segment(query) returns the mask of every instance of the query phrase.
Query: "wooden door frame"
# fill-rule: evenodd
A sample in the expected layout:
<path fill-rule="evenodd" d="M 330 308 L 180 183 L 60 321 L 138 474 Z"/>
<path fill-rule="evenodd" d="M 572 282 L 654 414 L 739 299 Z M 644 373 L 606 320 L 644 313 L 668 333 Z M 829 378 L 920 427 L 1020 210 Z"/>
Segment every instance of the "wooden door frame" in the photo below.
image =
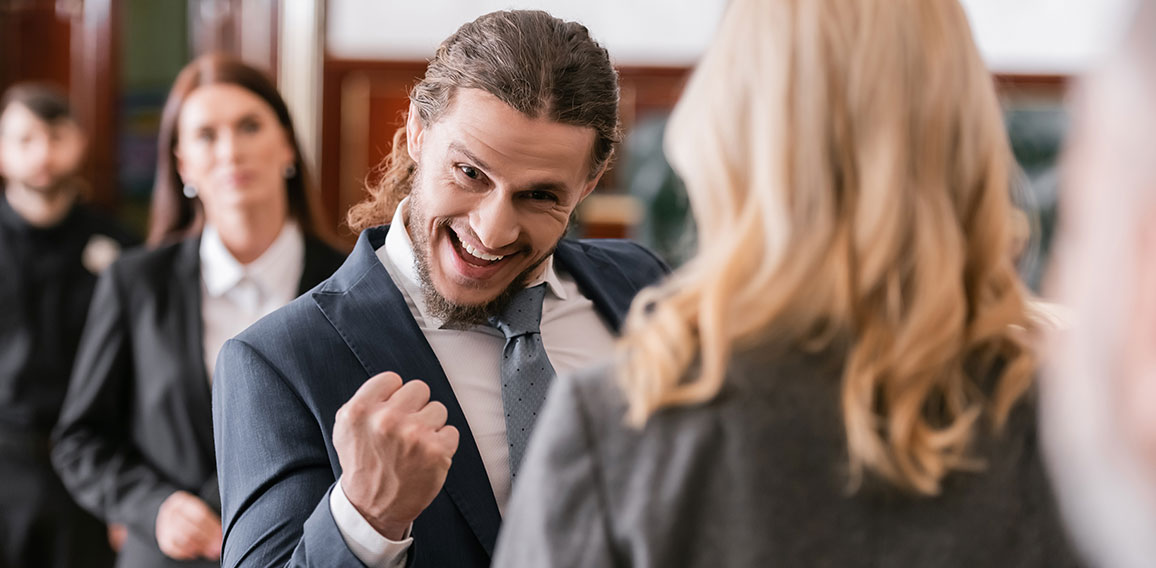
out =
<path fill-rule="evenodd" d="M 71 100 L 75 115 L 90 139 L 87 159 L 83 174 L 91 186 L 91 199 L 97 206 L 112 211 L 120 202 L 120 192 L 117 186 L 119 151 L 121 20 L 122 0 L 85 0 L 79 17 L 73 21 L 71 39 Z"/>

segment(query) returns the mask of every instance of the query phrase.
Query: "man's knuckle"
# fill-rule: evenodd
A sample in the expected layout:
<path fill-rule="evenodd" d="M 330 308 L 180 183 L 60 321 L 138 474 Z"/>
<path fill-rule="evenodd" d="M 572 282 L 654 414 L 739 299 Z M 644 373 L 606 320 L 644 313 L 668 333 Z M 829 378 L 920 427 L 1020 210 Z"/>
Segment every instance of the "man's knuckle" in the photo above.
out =
<path fill-rule="evenodd" d="M 398 428 L 399 419 L 396 412 L 389 409 L 384 409 L 376 415 L 373 425 L 374 432 L 379 435 L 386 436 L 393 434 Z"/>
<path fill-rule="evenodd" d="M 399 437 L 405 445 L 412 447 L 418 446 L 421 442 L 422 434 L 420 426 L 412 421 L 405 421 L 399 426 L 398 431 Z"/>

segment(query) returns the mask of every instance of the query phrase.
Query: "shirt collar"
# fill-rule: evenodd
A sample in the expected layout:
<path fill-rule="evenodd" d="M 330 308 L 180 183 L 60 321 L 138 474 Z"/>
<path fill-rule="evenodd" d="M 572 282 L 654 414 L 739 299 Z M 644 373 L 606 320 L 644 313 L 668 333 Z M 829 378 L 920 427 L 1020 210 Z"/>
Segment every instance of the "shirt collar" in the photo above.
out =
<path fill-rule="evenodd" d="M 294 219 L 288 219 L 275 240 L 258 258 L 246 265 L 239 262 L 228 250 L 221 239 L 219 232 L 213 225 L 206 225 L 202 233 L 200 246 L 201 276 L 209 297 L 219 297 L 234 287 L 246 277 L 253 281 L 261 289 L 267 291 L 275 290 L 295 273 L 299 275 L 304 252 L 304 236 Z M 293 280 L 292 285 L 296 288 L 297 282 Z"/>
<path fill-rule="evenodd" d="M 413 242 L 408 232 L 406 222 L 409 200 L 408 196 L 400 202 L 396 209 L 382 248 L 386 257 L 382 261 L 388 260 L 387 269 L 391 263 L 397 272 L 395 276 L 399 276 L 405 281 L 398 283 L 404 286 L 424 320 L 436 323 L 439 328 L 442 322 L 431 316 L 426 310 L 423 288 L 417 268 Z M 552 253 L 543 263 L 544 267 L 539 276 L 527 284 L 527 288 L 545 282 L 550 293 L 557 298 L 564 301 L 568 299 L 567 294 L 553 264 L 554 257 Z"/>

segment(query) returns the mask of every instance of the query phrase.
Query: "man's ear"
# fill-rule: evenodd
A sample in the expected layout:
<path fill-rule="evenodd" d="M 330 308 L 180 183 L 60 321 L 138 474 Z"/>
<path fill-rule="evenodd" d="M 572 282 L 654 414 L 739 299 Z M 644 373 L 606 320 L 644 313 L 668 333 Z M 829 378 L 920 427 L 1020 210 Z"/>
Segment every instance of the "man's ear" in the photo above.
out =
<path fill-rule="evenodd" d="M 593 178 L 589 180 L 583 188 L 579 201 L 579 203 L 591 194 L 598 184 L 601 178 L 607 169 L 608 165 L 604 165 L 598 173 Z"/>
<path fill-rule="evenodd" d="M 411 101 L 409 107 L 406 125 L 406 138 L 407 150 L 410 157 L 415 163 L 420 163 L 421 150 L 425 131 L 425 125 L 423 125 L 421 117 L 415 104 Z"/>
<path fill-rule="evenodd" d="M 89 138 L 85 132 L 77 126 L 76 129 L 79 156 L 79 160 L 82 164 L 87 156 L 89 148 Z"/>

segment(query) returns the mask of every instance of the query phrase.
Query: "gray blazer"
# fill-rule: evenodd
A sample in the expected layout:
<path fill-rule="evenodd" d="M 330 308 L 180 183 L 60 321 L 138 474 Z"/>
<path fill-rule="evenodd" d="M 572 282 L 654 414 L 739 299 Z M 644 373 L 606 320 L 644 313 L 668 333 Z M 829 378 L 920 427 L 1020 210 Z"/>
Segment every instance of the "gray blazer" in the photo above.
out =
<path fill-rule="evenodd" d="M 1077 564 L 1061 529 L 1037 451 L 1034 409 L 1021 403 L 998 438 L 984 435 L 975 448 L 988 464 L 982 472 L 950 474 L 939 497 L 916 498 L 871 479 L 856 493 L 848 492 L 845 440 L 839 404 L 840 363 L 829 357 L 757 355 L 737 358 L 720 397 L 704 405 L 660 411 L 639 431 L 623 424 L 625 404 L 609 367 L 561 379 L 554 386 L 523 464 L 498 543 L 495 567 L 600 566 L 846 566 L 923 567 L 972 566 L 1056 567 Z"/>

